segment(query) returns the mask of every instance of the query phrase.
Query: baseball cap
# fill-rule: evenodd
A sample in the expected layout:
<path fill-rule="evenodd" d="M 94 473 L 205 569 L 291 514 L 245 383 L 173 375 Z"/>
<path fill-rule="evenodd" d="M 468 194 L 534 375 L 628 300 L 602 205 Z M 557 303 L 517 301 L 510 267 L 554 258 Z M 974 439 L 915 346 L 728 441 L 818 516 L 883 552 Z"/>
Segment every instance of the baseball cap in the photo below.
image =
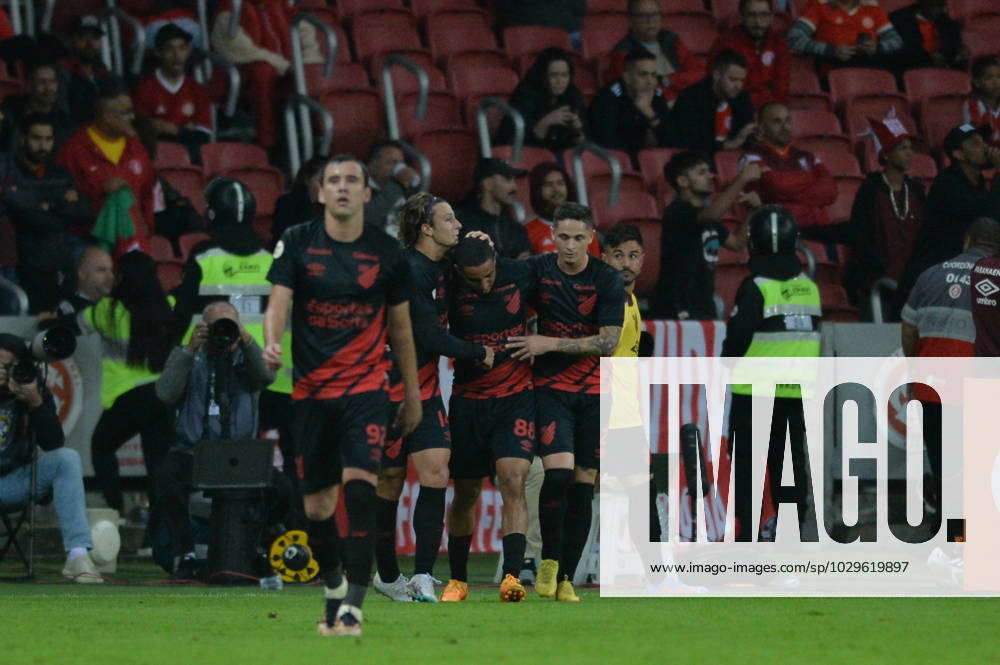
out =
<path fill-rule="evenodd" d="M 992 133 L 990 127 L 986 125 L 975 126 L 967 123 L 958 126 L 951 130 L 945 138 L 944 143 L 945 152 L 950 155 L 953 151 L 961 149 L 962 143 L 971 136 L 977 133 L 982 136 L 984 140 L 989 140 Z"/>
<path fill-rule="evenodd" d="M 164 24 L 156 33 L 155 40 L 155 48 L 160 49 L 170 41 L 176 39 L 182 39 L 189 43 L 193 40 L 193 36 L 188 32 L 173 23 Z"/>
<path fill-rule="evenodd" d="M 481 158 L 476 165 L 474 172 L 474 182 L 478 182 L 495 175 L 501 175 L 508 178 L 515 178 L 525 175 L 527 171 L 513 167 L 503 159 L 495 158 Z"/>
<path fill-rule="evenodd" d="M 80 16 L 74 20 L 71 26 L 71 34 L 75 36 L 87 32 L 93 32 L 101 35 L 105 34 L 101 23 L 97 16 L 88 14 Z"/>

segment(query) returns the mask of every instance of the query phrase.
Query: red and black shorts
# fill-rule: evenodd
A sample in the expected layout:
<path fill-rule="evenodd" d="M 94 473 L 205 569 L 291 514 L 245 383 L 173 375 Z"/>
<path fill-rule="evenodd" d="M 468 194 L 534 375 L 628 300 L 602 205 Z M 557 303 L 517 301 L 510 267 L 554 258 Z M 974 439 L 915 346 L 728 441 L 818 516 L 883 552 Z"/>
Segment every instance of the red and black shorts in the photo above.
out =
<path fill-rule="evenodd" d="M 526 390 L 506 397 L 486 399 L 476 399 L 451 396 L 449 413 L 453 444 L 449 467 L 452 478 L 472 479 L 494 475 L 496 460 L 508 457 L 524 459 L 530 462 L 536 454 L 535 409 L 534 390 Z"/>
<path fill-rule="evenodd" d="M 437 396 L 422 401 L 422 420 L 415 430 L 403 440 L 387 441 L 382 459 L 382 468 L 396 468 L 405 467 L 408 455 L 425 450 L 435 448 L 451 448 L 451 435 L 449 430 L 448 419 L 441 396 Z M 399 403 L 393 402 L 389 410 L 394 418 L 399 408 Z"/>
<path fill-rule="evenodd" d="M 537 419 L 537 431 L 539 446 L 539 455 L 543 457 L 559 453 L 574 453 L 576 466 L 591 469 L 599 469 L 600 417 L 600 395 L 564 391 L 543 387 L 536 387 Z"/>
<path fill-rule="evenodd" d="M 340 483 L 344 468 L 359 468 L 372 473 L 377 473 L 382 455 L 387 423 L 388 395 L 386 391 L 380 390 L 344 396 L 328 400 L 305 399 L 292 401 L 292 435 L 296 445 L 297 456 L 296 463 L 303 493 L 310 494 Z"/>

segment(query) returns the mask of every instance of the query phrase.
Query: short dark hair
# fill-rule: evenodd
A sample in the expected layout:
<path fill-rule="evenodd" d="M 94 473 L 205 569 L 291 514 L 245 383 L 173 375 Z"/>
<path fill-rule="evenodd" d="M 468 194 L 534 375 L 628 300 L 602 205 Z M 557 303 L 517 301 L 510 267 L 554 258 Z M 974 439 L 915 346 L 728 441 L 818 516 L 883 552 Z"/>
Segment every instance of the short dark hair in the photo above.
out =
<path fill-rule="evenodd" d="M 996 254 L 1000 249 L 1000 223 L 994 219 L 989 217 L 980 217 L 971 223 L 966 233 L 970 247 L 976 247 L 984 250 L 991 254 Z"/>
<path fill-rule="evenodd" d="M 553 226 L 557 225 L 559 221 L 566 219 L 582 221 L 590 228 L 594 227 L 593 215 L 589 207 L 576 202 L 564 202 L 557 207 L 553 213 Z"/>
<path fill-rule="evenodd" d="M 30 80 L 37 71 L 41 69 L 52 69 L 56 74 L 58 79 L 59 66 L 56 62 L 49 60 L 39 60 L 30 62 L 26 65 L 25 76 L 26 80 Z"/>
<path fill-rule="evenodd" d="M 383 139 L 377 141 L 370 147 L 367 158 L 367 162 L 371 162 L 383 149 L 390 147 L 396 148 L 405 152 L 400 141 L 392 139 Z"/>
<path fill-rule="evenodd" d="M 334 164 L 338 164 L 348 162 L 355 162 L 360 166 L 366 187 L 369 185 L 370 179 L 370 175 L 365 163 L 360 160 L 357 156 L 349 153 L 340 153 L 329 157 L 320 172 L 325 172 L 326 167 Z"/>
<path fill-rule="evenodd" d="M 991 67 L 1000 66 L 1000 57 L 993 55 L 985 55 L 974 60 L 970 70 L 972 79 L 974 80 L 982 78 L 986 74 L 986 70 Z"/>
<path fill-rule="evenodd" d="M 644 48 L 639 48 L 628 52 L 624 60 L 624 66 L 626 69 L 630 67 L 635 63 L 650 60 L 656 61 L 656 56 L 651 52 Z"/>
<path fill-rule="evenodd" d="M 21 118 L 18 122 L 18 129 L 19 133 L 22 137 L 27 135 L 31 127 L 37 125 L 46 125 L 52 127 L 54 133 L 55 128 L 55 123 L 48 117 L 38 113 L 29 113 Z"/>
<path fill-rule="evenodd" d="M 713 72 L 718 71 L 724 71 L 733 66 L 737 66 L 747 70 L 748 64 L 746 58 L 736 51 L 727 49 L 720 52 L 715 58 L 713 66 Z"/>
<path fill-rule="evenodd" d="M 665 178 L 675 191 L 679 192 L 678 179 L 683 176 L 690 170 L 703 163 L 711 166 L 711 161 L 705 154 L 695 151 L 684 151 L 675 154 L 665 166 L 663 170 Z"/>
<path fill-rule="evenodd" d="M 637 5 L 641 4 L 639 3 L 650 1 L 648 0 L 628 0 L 627 7 L 627 12 L 631 14 L 631 13 L 635 11 Z"/>
<path fill-rule="evenodd" d="M 767 3 L 769 7 L 773 12 L 773 7 L 772 0 L 739 0 L 738 9 L 738 13 L 742 14 L 745 10 L 747 5 L 751 2 L 762 1 Z"/>
<path fill-rule="evenodd" d="M 474 267 L 482 265 L 495 258 L 497 252 L 487 239 L 480 237 L 472 237 L 465 235 L 454 248 L 449 251 L 449 257 L 456 266 L 460 268 Z"/>
<path fill-rule="evenodd" d="M 770 109 L 778 106 L 788 108 L 788 104 L 778 101 L 770 101 L 763 104 L 760 108 L 757 113 L 757 118 L 759 122 Z"/>
<path fill-rule="evenodd" d="M 96 94 L 94 98 L 94 107 L 99 113 L 105 103 L 124 95 L 129 96 L 130 92 L 124 83 L 112 77 L 107 77 L 98 84 Z"/>
<path fill-rule="evenodd" d="M 630 241 L 635 241 L 641 247 L 643 247 L 643 239 L 639 228 L 633 225 L 622 223 L 617 223 L 604 234 L 604 247 L 608 250 L 618 247 L 623 244 Z"/>

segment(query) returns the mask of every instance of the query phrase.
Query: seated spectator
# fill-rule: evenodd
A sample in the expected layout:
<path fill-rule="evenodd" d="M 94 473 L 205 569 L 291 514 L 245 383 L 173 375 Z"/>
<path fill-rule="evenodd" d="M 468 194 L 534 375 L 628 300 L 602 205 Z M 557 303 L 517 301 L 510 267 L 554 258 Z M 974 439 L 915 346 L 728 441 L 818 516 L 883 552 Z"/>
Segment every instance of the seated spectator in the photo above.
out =
<path fill-rule="evenodd" d="M 97 246 L 89 246 L 78 256 L 75 274 L 74 292 L 63 299 L 59 304 L 55 313 L 57 317 L 75 317 L 80 312 L 104 298 L 110 295 L 115 283 L 114 265 L 110 254 Z"/>
<path fill-rule="evenodd" d="M 223 0 L 219 5 L 211 29 L 211 44 L 213 49 L 240 67 L 243 78 L 243 89 L 250 100 L 256 123 L 259 143 L 266 148 L 272 148 L 277 140 L 277 116 L 278 82 L 289 70 L 291 53 L 289 22 L 297 10 L 289 3 L 278 0 L 253 0 L 242 3 L 239 26 L 234 36 L 230 34 L 229 29 L 233 0 Z M 323 58 L 316 40 L 315 28 L 307 23 L 299 26 L 304 64 L 323 63 Z"/>
<path fill-rule="evenodd" d="M 759 162 L 764 169 L 762 177 L 753 187 L 764 204 L 775 204 L 785 207 L 796 219 L 803 237 L 829 242 L 840 242 L 841 230 L 832 226 L 825 208 L 837 200 L 837 188 L 835 180 L 827 168 L 812 153 L 796 148 L 792 143 L 793 131 L 791 114 L 785 104 L 771 103 L 762 108 L 758 114 L 759 140 L 755 148 L 747 151 L 743 159 L 744 163 Z"/>
<path fill-rule="evenodd" d="M 240 322 L 236 309 L 230 303 L 219 301 L 207 306 L 188 343 L 173 349 L 155 386 L 156 397 L 165 404 L 178 406 L 175 442 L 156 471 L 158 501 L 169 529 L 175 557 L 173 579 L 192 579 L 196 578 L 194 544 L 187 502 L 193 490 L 192 483 L 194 448 L 203 439 L 255 439 L 258 432 L 258 407 L 260 391 L 272 382 L 276 376 L 265 365 L 261 348 Z M 210 327 L 222 319 L 228 319 L 238 326 L 239 337 L 228 347 L 216 348 L 209 334 Z"/>
<path fill-rule="evenodd" d="M 579 33 L 582 18 L 586 12 L 586 0 L 495 0 L 492 4 L 503 27 L 527 25 L 554 27 L 564 30 L 569 34 L 574 47 L 578 49 L 580 45 Z"/>
<path fill-rule="evenodd" d="M 42 116 L 30 115 L 22 118 L 17 153 L 0 153 L 0 200 L 16 230 L 19 261 L 17 269 L 19 283 L 29 297 L 29 313 L 33 314 L 54 308 L 59 301 L 66 282 L 70 281 L 73 270 L 69 229 L 88 226 L 92 219 L 89 204 L 78 192 L 72 178 L 67 170 L 53 163 L 54 127 Z"/>
<path fill-rule="evenodd" d="M 664 210 L 661 240 L 661 267 L 658 282 L 651 300 L 651 317 L 656 318 L 691 320 L 711 320 L 719 317 L 715 301 L 714 273 L 718 260 L 718 249 L 723 246 L 734 251 L 741 251 L 746 246 L 746 226 L 742 227 L 738 233 L 730 234 L 719 221 L 736 203 L 759 204 L 753 197 L 743 196 L 743 189 L 761 177 L 761 166 L 753 163 L 745 164 L 738 177 L 713 199 L 716 177 L 712 172 L 709 157 L 695 152 L 686 151 L 674 155 L 664 168 L 665 177 L 676 192 L 676 197 Z"/>
<path fill-rule="evenodd" d="M 553 223 L 551 219 L 556 208 L 564 202 L 576 202 L 576 197 L 570 186 L 570 178 L 564 169 L 555 162 L 545 162 L 535 166 L 531 171 L 529 177 L 531 206 L 538 216 L 525 225 L 532 254 L 541 254 L 555 252 L 556 248 L 552 234 Z M 587 250 L 592 256 L 600 257 L 601 252 L 600 244 L 595 233 Z"/>
<path fill-rule="evenodd" d="M 499 256 L 516 259 L 521 259 L 531 255 L 526 229 L 507 215 L 505 208 L 513 202 L 516 191 L 515 179 L 525 174 L 524 170 L 514 168 L 500 158 L 481 158 L 477 164 L 474 174 L 475 188 L 471 196 L 456 207 L 455 214 L 462 226 L 462 236 L 474 231 L 486 233 L 492 240 Z"/>
<path fill-rule="evenodd" d="M 996 146 L 1000 146 L 1000 56 L 984 56 L 976 59 L 971 68 L 972 93 L 963 107 L 963 123 L 977 126 L 988 125 L 990 129 L 989 141 Z"/>
<path fill-rule="evenodd" d="M 8 96 L 0 107 L 2 118 L 2 128 L 0 128 L 0 146 L 12 151 L 16 149 L 18 144 L 18 131 L 20 120 L 30 114 L 42 117 L 53 126 L 56 150 L 69 138 L 76 127 L 76 123 L 70 114 L 60 103 L 60 83 L 56 65 L 47 62 L 32 64 L 27 70 L 25 94 Z"/>
<path fill-rule="evenodd" d="M 512 93 L 509 104 L 523 115 L 525 124 L 525 144 L 541 146 L 556 152 L 575 146 L 583 139 L 585 131 L 583 121 L 585 110 L 582 94 L 573 82 L 575 65 L 567 52 L 559 48 L 549 48 L 540 53 L 532 66 Z M 496 142 L 500 144 L 512 144 L 514 137 L 514 124 L 506 114 L 498 131 Z"/>
<path fill-rule="evenodd" d="M 964 69 L 969 59 L 969 49 L 962 44 L 961 29 L 959 23 L 949 16 L 946 10 L 947 0 L 919 0 L 913 4 L 896 10 L 888 16 L 902 40 L 902 47 L 897 53 L 898 66 L 902 70 L 920 67 L 940 67 Z"/>
<path fill-rule="evenodd" d="M 286 229 L 291 226 L 322 217 L 323 207 L 318 201 L 323 169 L 328 161 L 326 156 L 316 155 L 302 164 L 288 192 L 280 196 L 276 201 L 272 227 L 271 247 L 277 244 Z M 365 222 L 370 221 L 367 208 L 365 214 Z M 373 187 L 372 199 L 377 196 Z M 369 173 L 371 173 L 371 162 L 369 162 Z"/>
<path fill-rule="evenodd" d="M 100 223 L 78 227 L 76 231 L 81 236 L 95 236 L 103 247 L 116 256 L 135 248 L 145 248 L 154 227 L 154 187 L 156 180 L 150 157 L 135 133 L 132 101 L 125 87 L 112 84 L 102 89 L 98 95 L 94 121 L 80 128 L 59 151 L 57 162 L 68 169 L 81 192 L 89 199 Z"/>
<path fill-rule="evenodd" d="M 200 146 L 211 140 L 212 122 L 212 112 L 210 98 L 205 87 L 186 74 L 188 61 L 191 53 L 192 35 L 175 25 L 169 23 L 156 32 L 155 52 L 159 65 L 154 72 L 141 79 L 134 91 L 137 114 L 149 119 L 159 140 L 176 142 L 185 146 L 193 163 L 200 164 Z"/>
<path fill-rule="evenodd" d="M 615 45 L 607 76 L 618 77 L 622 75 L 627 55 L 635 50 L 644 50 L 653 54 L 658 85 L 669 105 L 685 89 L 702 79 L 705 74 L 704 65 L 682 42 L 677 34 L 662 27 L 660 0 L 628 0 L 629 33 Z"/>
<path fill-rule="evenodd" d="M 104 32 L 99 19 L 93 15 L 82 15 L 73 22 L 68 43 L 70 55 L 60 61 L 61 68 L 59 88 L 62 105 L 67 108 L 77 124 L 89 123 L 93 118 L 95 106 L 100 88 L 119 80 L 104 65 L 101 43 Z"/>
<path fill-rule="evenodd" d="M 635 154 L 644 148 L 667 146 L 667 119 L 669 108 L 661 90 L 657 86 L 655 67 L 655 57 L 647 51 L 639 50 L 627 54 L 621 79 L 600 89 L 589 107 L 587 127 L 591 140 L 606 148 L 618 149 Z"/>
<path fill-rule="evenodd" d="M 369 151 L 368 168 L 372 193 L 371 199 L 365 206 L 365 221 L 387 231 L 394 237 L 398 231 L 397 213 L 403 202 L 410 196 L 418 191 L 420 178 L 416 171 L 405 163 L 405 154 L 399 142 L 391 140 L 386 140 L 375 143 Z"/>
<path fill-rule="evenodd" d="M 853 204 L 848 237 L 854 247 L 852 266 L 845 276 L 845 287 L 855 305 L 865 311 L 868 306 L 868 293 L 876 280 L 886 277 L 899 281 L 910 258 L 924 217 L 925 193 L 922 184 L 907 175 L 914 155 L 912 137 L 896 118 L 891 117 L 881 121 L 869 119 L 872 131 L 871 137 L 884 168 L 883 172 L 870 173 L 859 189 Z M 889 307 L 888 320 L 897 321 L 902 303 Z"/>
<path fill-rule="evenodd" d="M 721 149 L 735 150 L 742 148 L 755 129 L 753 122 L 754 112 L 750 97 L 744 88 L 747 75 L 747 63 L 743 56 L 733 51 L 723 51 L 715 58 L 711 73 L 698 83 L 681 93 L 671 111 L 668 135 L 668 145 L 699 151 L 711 155 Z"/>
<path fill-rule="evenodd" d="M 75 450 L 64 447 L 65 439 L 52 394 L 36 379 L 28 384 L 20 384 L 11 377 L 11 369 L 18 359 L 28 355 L 25 342 L 21 338 L 5 333 L 0 335 L 0 421 L 5 424 L 0 430 L 0 506 L 13 506 L 24 502 L 29 498 L 32 479 L 32 460 L 37 446 L 43 451 L 38 455 L 36 485 L 36 496 L 51 493 L 67 557 L 61 574 L 79 583 L 99 583 L 103 582 L 88 552 L 93 546 L 87 515 L 80 456 Z"/>
<path fill-rule="evenodd" d="M 770 0 L 740 0 L 739 8 L 741 23 L 722 33 L 714 43 L 709 56 L 709 63 L 714 63 L 716 57 L 723 51 L 730 50 L 738 53 L 744 57 L 747 63 L 747 76 L 744 88 L 749 95 L 755 109 L 759 109 L 765 104 L 775 101 L 787 103 L 789 96 L 790 72 L 790 53 L 783 35 L 773 29 L 774 12 Z"/>
<path fill-rule="evenodd" d="M 877 0 L 809 0 L 802 13 L 793 24 L 788 33 L 788 43 L 793 51 L 815 57 L 820 71 L 824 76 L 832 67 L 875 67 L 886 64 L 903 46 L 902 40 L 883 9 L 878 6 Z"/>

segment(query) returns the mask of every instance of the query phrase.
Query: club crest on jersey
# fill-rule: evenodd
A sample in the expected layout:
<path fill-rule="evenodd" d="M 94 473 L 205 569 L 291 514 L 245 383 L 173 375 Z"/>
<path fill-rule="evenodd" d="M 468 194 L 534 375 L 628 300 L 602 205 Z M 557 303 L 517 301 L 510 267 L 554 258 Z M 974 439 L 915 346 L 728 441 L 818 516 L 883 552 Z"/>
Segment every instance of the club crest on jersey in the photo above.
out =
<path fill-rule="evenodd" d="M 515 291 L 508 295 L 504 295 L 503 297 L 507 311 L 511 314 L 517 314 L 520 310 L 521 299 L 520 299 L 520 291 Z"/>
<path fill-rule="evenodd" d="M 579 300 L 578 307 L 580 314 L 587 316 L 591 314 L 596 303 L 597 299 L 597 294 L 586 296 L 578 296 Z"/>
<path fill-rule="evenodd" d="M 358 267 L 359 273 L 356 281 L 364 288 L 371 288 L 375 282 L 380 270 L 380 264 L 375 264 L 373 265 L 359 265 Z"/>

